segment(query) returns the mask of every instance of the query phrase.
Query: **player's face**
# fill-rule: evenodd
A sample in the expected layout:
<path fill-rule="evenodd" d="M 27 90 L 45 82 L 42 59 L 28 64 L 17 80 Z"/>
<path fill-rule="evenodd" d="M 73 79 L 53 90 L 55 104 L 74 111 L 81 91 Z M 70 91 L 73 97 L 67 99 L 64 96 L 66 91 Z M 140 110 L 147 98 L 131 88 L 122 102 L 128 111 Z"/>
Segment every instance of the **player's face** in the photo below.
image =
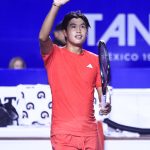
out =
<path fill-rule="evenodd" d="M 86 38 L 87 34 L 87 29 L 84 21 L 80 18 L 74 18 L 70 20 L 68 26 L 67 25 L 66 37 L 68 42 L 74 45 L 79 45 L 79 46 L 83 44 Z"/>

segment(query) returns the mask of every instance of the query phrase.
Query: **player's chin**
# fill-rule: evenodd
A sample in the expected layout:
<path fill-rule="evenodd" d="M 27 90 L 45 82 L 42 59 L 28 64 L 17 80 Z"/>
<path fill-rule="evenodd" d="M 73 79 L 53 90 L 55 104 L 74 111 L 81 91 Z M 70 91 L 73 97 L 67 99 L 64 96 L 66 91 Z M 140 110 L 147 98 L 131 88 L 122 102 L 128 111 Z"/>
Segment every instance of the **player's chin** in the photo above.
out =
<path fill-rule="evenodd" d="M 81 42 L 75 42 L 74 45 L 80 47 L 82 47 L 83 43 Z"/>
<path fill-rule="evenodd" d="M 82 40 L 76 40 L 76 43 L 79 44 L 83 44 L 85 40 L 81 39 Z"/>
<path fill-rule="evenodd" d="M 85 38 L 80 38 L 82 39 L 76 39 L 75 42 L 77 44 L 81 44 L 81 45 L 85 42 Z"/>

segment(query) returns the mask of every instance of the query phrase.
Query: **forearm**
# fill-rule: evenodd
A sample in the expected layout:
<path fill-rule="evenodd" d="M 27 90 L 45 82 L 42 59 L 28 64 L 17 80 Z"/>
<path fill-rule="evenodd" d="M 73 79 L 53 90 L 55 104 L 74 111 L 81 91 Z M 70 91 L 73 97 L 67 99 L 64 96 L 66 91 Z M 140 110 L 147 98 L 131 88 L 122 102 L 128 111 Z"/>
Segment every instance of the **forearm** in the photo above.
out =
<path fill-rule="evenodd" d="M 42 25 L 39 35 L 40 49 L 42 54 L 44 54 L 44 55 L 52 52 L 53 50 L 53 43 L 50 37 L 49 36 L 51 32 L 53 24 L 57 14 L 60 7 L 61 6 L 68 2 L 70 0 L 54 0 L 54 1 L 51 8 L 46 17 Z"/>
<path fill-rule="evenodd" d="M 45 42 L 49 39 L 49 35 L 52 29 L 53 24 L 58 11 L 60 7 L 53 4 L 52 5 L 52 6 L 45 19 L 41 28 L 39 35 L 39 40 Z"/>
<path fill-rule="evenodd" d="M 99 102 L 101 103 L 102 93 L 102 88 L 100 87 L 98 87 L 97 90 Z"/>
<path fill-rule="evenodd" d="M 59 9 L 59 7 L 53 4 L 52 5 L 52 6 L 45 19 L 42 25 L 39 35 L 40 49 L 42 54 L 47 54 L 51 52 L 52 52 L 53 48 L 53 44 L 51 38 L 49 36 L 52 29 L 53 24 L 56 16 Z"/>

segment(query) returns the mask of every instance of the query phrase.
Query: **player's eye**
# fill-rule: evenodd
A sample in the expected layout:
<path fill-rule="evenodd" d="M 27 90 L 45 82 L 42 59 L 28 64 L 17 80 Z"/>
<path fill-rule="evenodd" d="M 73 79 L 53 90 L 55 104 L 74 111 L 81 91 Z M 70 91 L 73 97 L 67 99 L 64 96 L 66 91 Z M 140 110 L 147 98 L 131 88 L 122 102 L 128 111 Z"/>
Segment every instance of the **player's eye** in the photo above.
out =
<path fill-rule="evenodd" d="M 82 27 L 83 29 L 87 27 L 85 25 L 81 25 L 81 29 Z"/>
<path fill-rule="evenodd" d="M 76 25 L 71 25 L 71 28 L 76 28 Z"/>

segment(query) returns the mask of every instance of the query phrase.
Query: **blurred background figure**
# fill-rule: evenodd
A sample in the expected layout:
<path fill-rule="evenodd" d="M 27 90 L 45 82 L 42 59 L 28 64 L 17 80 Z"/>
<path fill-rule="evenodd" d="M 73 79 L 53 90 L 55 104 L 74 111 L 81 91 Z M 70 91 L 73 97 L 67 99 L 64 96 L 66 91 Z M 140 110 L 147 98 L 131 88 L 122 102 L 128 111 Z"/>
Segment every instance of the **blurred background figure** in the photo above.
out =
<path fill-rule="evenodd" d="M 25 69 L 26 68 L 26 64 L 24 60 L 20 57 L 14 57 L 10 60 L 9 65 L 9 69 Z"/>
<path fill-rule="evenodd" d="M 54 36 L 53 43 L 59 46 L 65 46 L 66 44 L 66 40 L 63 32 L 62 25 L 61 23 L 60 23 L 56 25 L 55 29 L 53 35 L 54 33 Z"/>

